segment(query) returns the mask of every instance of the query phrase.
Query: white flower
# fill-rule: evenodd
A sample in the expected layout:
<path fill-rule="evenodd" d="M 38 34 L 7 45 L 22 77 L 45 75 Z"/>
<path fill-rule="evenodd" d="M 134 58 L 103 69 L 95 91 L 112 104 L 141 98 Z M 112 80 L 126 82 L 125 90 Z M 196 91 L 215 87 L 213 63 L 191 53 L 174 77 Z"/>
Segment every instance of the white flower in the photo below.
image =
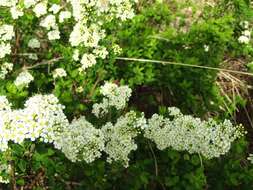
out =
<path fill-rule="evenodd" d="M 19 88 L 28 87 L 28 86 L 34 79 L 32 75 L 26 70 L 22 72 L 18 75 L 18 76 L 14 82 L 15 85 Z"/>
<path fill-rule="evenodd" d="M 0 67 L 1 68 L 0 73 L 0 79 L 5 79 L 6 75 L 13 70 L 13 63 L 4 62 Z"/>
<path fill-rule="evenodd" d="M 141 125 L 145 126 L 146 124 L 146 119 L 143 117 L 138 118 L 135 112 L 128 112 L 125 116 L 121 116 L 114 125 L 110 122 L 103 126 L 102 129 L 105 139 L 105 151 L 108 155 L 107 161 L 110 163 L 113 161 L 120 162 L 126 167 L 128 167 L 129 158 L 128 157 L 131 152 L 137 149 L 137 145 L 134 140 L 137 136 L 139 134 L 140 126 Z"/>
<path fill-rule="evenodd" d="M 84 160 L 85 162 L 90 163 L 101 156 L 101 151 L 105 150 L 104 149 L 104 139 L 103 134 L 101 130 L 97 129 L 82 116 L 78 119 L 73 120 L 70 126 L 66 127 L 59 138 L 55 140 L 55 144 L 56 148 L 61 149 L 68 159 L 69 159 L 73 162 L 82 161 Z"/>
<path fill-rule="evenodd" d="M 207 52 L 209 51 L 209 46 L 208 45 L 204 45 L 204 51 Z"/>
<path fill-rule="evenodd" d="M 251 34 L 252 33 L 248 30 L 245 30 L 245 32 L 244 30 L 242 34 L 245 36 L 250 38 Z"/>
<path fill-rule="evenodd" d="M 1 163 L 0 168 L 0 174 L 3 174 L 4 172 L 5 176 L 0 176 L 0 185 L 1 183 L 5 184 L 8 184 L 10 181 L 7 176 L 10 176 L 11 170 L 11 168 L 9 164 Z"/>
<path fill-rule="evenodd" d="M 244 29 L 248 29 L 249 27 L 249 22 L 247 21 L 242 21 L 240 24 Z"/>
<path fill-rule="evenodd" d="M 3 41 L 7 41 L 12 39 L 15 35 L 14 31 L 14 27 L 11 25 L 3 24 L 5 25 L 1 25 L 0 28 L 0 39 Z"/>
<path fill-rule="evenodd" d="M 12 7 L 11 7 L 10 11 L 13 19 L 17 19 L 22 16 L 23 16 L 24 12 L 23 14 L 23 11 L 15 6 L 14 6 Z"/>
<path fill-rule="evenodd" d="M 69 124 L 63 112 L 63 106 L 59 104 L 58 99 L 53 95 L 37 95 L 32 97 L 26 101 L 24 109 L 15 110 L 11 110 L 6 99 L 1 97 L 0 100 L 6 108 L 0 110 L 1 119 L 0 128 L 0 150 L 5 151 L 8 147 L 8 142 L 12 141 L 19 144 L 23 142 L 25 139 L 29 139 L 33 141 L 39 138 L 45 142 L 53 143 L 59 136 L 65 127 L 67 127 Z"/>
<path fill-rule="evenodd" d="M 50 7 L 49 11 L 52 12 L 54 13 L 52 14 L 56 14 L 60 11 L 61 7 L 59 6 L 60 5 L 54 4 Z"/>
<path fill-rule="evenodd" d="M 87 41 L 82 41 L 87 44 L 84 44 L 89 47 L 97 47 L 99 43 L 100 40 L 103 39 L 105 34 L 103 33 L 105 33 L 103 29 L 102 31 L 98 26 L 93 24 L 88 30 L 88 35 L 89 33 Z"/>
<path fill-rule="evenodd" d="M 33 38 L 31 39 L 30 39 L 28 43 L 28 47 L 33 48 L 40 48 L 40 43 L 38 39 L 37 38 Z"/>
<path fill-rule="evenodd" d="M 15 1 L 17 0 L 0 0 L 0 6 L 9 7 L 15 6 L 17 2 Z"/>
<path fill-rule="evenodd" d="M 53 78 L 56 78 L 54 79 L 59 78 L 66 77 L 67 75 L 66 71 L 65 70 L 61 68 L 58 68 L 54 70 L 53 73 Z"/>
<path fill-rule="evenodd" d="M 34 119 L 31 120 L 36 123 L 30 126 L 32 127 L 29 131 L 27 137 L 27 138 L 31 138 L 31 134 L 35 134 L 35 138 L 40 138 L 45 142 L 53 143 L 55 139 L 57 139 L 59 135 L 61 135 L 63 129 L 69 125 L 69 123 L 64 113 L 63 112 L 64 107 L 60 103 L 59 105 L 59 101 L 54 95 L 50 94 L 52 95 L 37 95 L 33 97 L 26 101 L 24 111 L 26 111 L 34 117 L 35 116 L 36 120 Z"/>
<path fill-rule="evenodd" d="M 59 22 L 62 23 L 63 23 L 65 19 L 67 19 L 71 18 L 71 12 L 67 11 L 61 11 L 59 15 Z"/>
<path fill-rule="evenodd" d="M 87 27 L 85 27 L 85 25 L 81 23 L 77 23 L 74 27 L 72 32 L 71 32 L 69 40 L 71 44 L 71 46 L 73 46 L 74 47 L 79 45 L 79 44 L 87 42 L 89 35 Z"/>
<path fill-rule="evenodd" d="M 118 110 L 123 110 L 131 95 L 132 91 L 128 86 L 119 86 L 113 83 L 106 82 L 103 86 L 102 86 L 100 91 L 103 96 L 106 96 L 103 99 L 101 103 L 97 103 L 93 105 L 92 113 L 97 117 L 102 117 L 109 112 L 109 108 L 111 107 L 115 107 Z"/>
<path fill-rule="evenodd" d="M 11 105 L 6 97 L 7 96 L 0 96 L 0 111 L 7 111 L 5 110 L 10 111 L 11 109 Z M 1 120 L 1 121 L 3 125 L 3 120 Z"/>
<path fill-rule="evenodd" d="M 109 111 L 110 105 L 108 99 L 106 99 L 104 98 L 101 103 L 97 103 L 93 104 L 92 111 L 92 112 L 96 117 L 100 118 L 106 115 Z"/>
<path fill-rule="evenodd" d="M 56 26 L 56 19 L 54 15 L 48 15 L 40 22 L 40 26 L 44 27 L 48 30 L 52 29 L 50 28 L 55 28 Z"/>
<path fill-rule="evenodd" d="M 190 153 L 199 153 L 205 157 L 209 159 L 223 155 L 228 152 L 230 148 L 233 141 L 238 138 L 242 136 L 240 126 L 236 127 L 232 126 L 231 122 L 226 120 L 220 124 L 211 119 L 207 121 L 202 121 L 198 118 L 194 118 L 188 115 L 184 115 L 176 108 L 169 108 L 170 117 L 166 118 L 157 114 L 154 114 L 151 119 L 148 120 L 148 126 L 145 130 L 144 136 L 149 139 L 150 139 L 156 143 L 158 149 L 163 150 L 167 148 L 171 148 L 178 151 L 187 151 Z"/>
<path fill-rule="evenodd" d="M 253 154 L 249 154 L 249 157 L 247 158 L 251 163 L 252 165 L 253 163 Z"/>
<path fill-rule="evenodd" d="M 30 8 L 30 7 L 35 5 L 36 4 L 38 0 L 24 0 L 24 4 L 25 8 Z"/>
<path fill-rule="evenodd" d="M 79 55 L 79 50 L 77 49 L 75 49 L 72 57 L 74 61 L 79 61 L 79 57 L 80 53 Z"/>
<path fill-rule="evenodd" d="M 106 82 L 101 88 L 101 94 L 102 94 L 108 99 L 109 103 L 110 106 L 114 106 L 117 110 L 121 110 L 122 109 L 126 106 L 126 104 L 131 96 L 132 92 L 131 88 L 130 88 L 127 86 L 119 86 L 113 83 Z"/>
<path fill-rule="evenodd" d="M 76 92 L 81 93 L 84 91 L 84 88 L 81 86 L 77 88 L 76 91 Z"/>
<path fill-rule="evenodd" d="M 109 8 L 110 4 L 110 1 L 108 0 L 98 0 L 97 3 L 97 5 L 96 5 L 98 9 L 102 12 L 104 12 L 108 11 L 110 7 Z"/>
<path fill-rule="evenodd" d="M 41 17 L 43 15 L 47 14 L 47 4 L 43 2 L 37 4 L 36 5 L 33 9 L 33 10 L 37 17 Z"/>
<path fill-rule="evenodd" d="M 248 30 L 244 30 L 242 33 L 242 34 L 238 39 L 239 42 L 241 43 L 248 44 L 250 41 L 251 36 L 251 32 Z"/>
<path fill-rule="evenodd" d="M 4 179 L 1 175 L 0 178 L 0 183 L 7 184 L 10 182 L 9 179 Z"/>
<path fill-rule="evenodd" d="M 104 59 L 105 59 L 108 54 L 108 52 L 106 48 L 104 47 L 97 47 L 97 48 L 93 50 L 93 52 L 96 56 L 101 58 Z"/>
<path fill-rule="evenodd" d="M 113 52 L 117 55 L 122 53 L 122 48 L 119 48 L 121 47 L 117 44 L 114 44 L 112 48 Z"/>
<path fill-rule="evenodd" d="M 11 54 L 11 45 L 9 43 L 5 43 L 1 42 L 0 45 L 0 58 L 3 58 L 7 55 Z"/>
<path fill-rule="evenodd" d="M 246 36 L 243 35 L 239 37 L 238 40 L 240 43 L 248 44 L 250 42 L 250 38 Z"/>
<path fill-rule="evenodd" d="M 58 28 L 55 29 L 48 32 L 48 38 L 50 41 L 60 39 L 60 30 L 59 32 Z"/>
<path fill-rule="evenodd" d="M 83 71 L 92 66 L 96 64 L 96 57 L 92 54 L 83 54 L 81 61 L 81 67 Z"/>

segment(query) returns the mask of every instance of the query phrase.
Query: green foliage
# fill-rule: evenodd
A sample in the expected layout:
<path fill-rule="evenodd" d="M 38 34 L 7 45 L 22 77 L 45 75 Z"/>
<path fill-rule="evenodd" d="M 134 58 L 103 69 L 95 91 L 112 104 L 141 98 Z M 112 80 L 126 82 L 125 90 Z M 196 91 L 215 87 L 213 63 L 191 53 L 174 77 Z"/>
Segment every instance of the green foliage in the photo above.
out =
<path fill-rule="evenodd" d="M 218 160 L 209 162 L 206 167 L 207 167 L 207 174 L 208 184 L 210 185 L 211 189 L 216 189 L 220 190 L 225 188 L 233 190 L 234 189 L 251 189 L 252 187 L 253 170 L 253 166 L 248 163 L 247 159 L 244 158 L 247 157 L 247 149 L 248 143 L 244 140 L 246 139 L 242 139 L 242 140 L 234 145 L 231 151 L 227 157 L 226 158 L 222 158 Z"/>
<path fill-rule="evenodd" d="M 69 189 L 106 190 L 112 189 L 123 190 L 151 190 L 168 189 L 172 190 L 235 189 L 250 190 L 253 186 L 253 166 L 247 161 L 248 147 L 247 139 L 243 139 L 235 144 L 230 154 L 218 159 L 210 161 L 204 160 L 198 155 L 170 150 L 162 151 L 155 150 L 154 144 L 149 144 L 142 139 L 138 139 L 140 149 L 131 155 L 131 160 L 129 168 L 124 168 L 120 165 L 112 164 L 99 160 L 89 165 L 82 163 L 72 163 L 66 159 L 62 153 L 56 150 L 50 145 L 46 145 L 39 142 L 26 142 L 22 145 L 11 144 L 11 149 L 5 154 L 0 155 L 0 162 L 8 161 L 15 164 L 12 169 L 17 173 L 15 177 L 18 187 L 31 185 L 38 190 L 46 186 L 50 189 L 59 190 Z M 216 85 L 217 71 L 205 69 L 180 66 L 175 64 L 162 64 L 150 62 L 143 63 L 135 61 L 127 61 L 120 60 L 111 52 L 108 60 L 101 60 L 84 74 L 80 74 L 77 67 L 73 62 L 71 49 L 65 46 L 67 37 L 62 41 L 50 43 L 51 52 L 41 50 L 39 60 L 52 59 L 60 55 L 65 58 L 51 65 L 38 67 L 33 73 L 35 80 L 28 89 L 18 89 L 12 82 L 19 73 L 14 73 L 5 80 L 0 80 L 0 94 L 6 95 L 16 108 L 20 108 L 25 100 L 32 95 L 38 93 L 54 93 L 66 107 L 65 112 L 70 119 L 86 114 L 89 119 L 94 119 L 90 114 L 91 105 L 98 100 L 99 85 L 106 80 L 128 85 L 134 89 L 134 95 L 130 102 L 131 107 L 145 112 L 148 116 L 155 112 L 165 113 L 164 107 L 171 106 L 177 106 L 184 112 L 204 117 L 206 113 L 216 114 L 218 118 L 229 117 L 236 109 L 237 104 L 245 104 L 240 96 L 234 105 L 228 105 L 228 111 L 224 113 L 220 108 L 224 106 L 225 97 L 221 96 L 218 86 Z M 112 23 L 106 26 L 108 31 L 113 31 L 104 41 L 108 44 L 118 40 L 123 50 L 121 57 L 136 58 L 143 58 L 153 60 L 164 60 L 177 63 L 208 67 L 220 67 L 225 57 L 237 58 L 242 56 L 246 60 L 252 60 L 253 48 L 249 45 L 242 45 L 238 41 L 241 31 L 240 22 L 245 20 L 252 21 L 253 13 L 249 0 L 222 0 L 219 5 L 212 8 L 206 7 L 197 20 L 194 16 L 188 26 L 187 15 L 181 11 L 185 5 L 171 1 L 162 3 L 141 1 L 139 5 L 137 14 L 132 20 L 128 21 L 117 27 Z M 32 14 L 26 14 L 17 24 L 27 37 L 35 27 L 36 19 Z M 65 69 L 69 77 L 55 81 L 48 71 L 60 66 Z M 3 21 L 8 22 L 10 18 L 9 12 L 0 17 Z M 43 181 L 38 185 L 33 185 L 39 176 Z M 25 38 L 21 47 L 27 45 L 29 38 Z M 3 185 L 3 189 L 11 189 L 10 185 Z M 198 9 L 192 5 L 194 14 Z M 252 63 L 247 66 L 252 71 Z M 30 26 L 29 30 L 22 26 Z M 21 66 L 16 64 L 17 70 Z M 179 20 L 178 27 L 175 22 Z M 207 45 L 209 50 L 204 49 Z"/>
<path fill-rule="evenodd" d="M 135 18 L 124 25 L 118 33 L 119 38 L 124 51 L 123 56 L 127 57 L 142 58 L 157 60 L 164 60 L 179 63 L 212 67 L 219 67 L 228 49 L 228 44 L 235 41 L 233 36 L 234 32 L 234 19 L 230 14 L 225 15 L 221 18 L 212 18 L 199 22 L 193 22 L 188 32 L 184 33 L 176 30 L 173 23 L 177 15 L 170 8 L 170 4 L 158 4 L 143 9 Z M 163 65 L 150 61 L 150 63 L 128 62 L 122 62 L 120 68 L 119 77 L 123 76 L 127 83 L 133 86 L 144 85 L 149 85 L 152 89 L 166 98 L 163 102 L 156 102 L 159 104 L 172 104 L 178 106 L 186 112 L 202 115 L 208 111 L 217 111 L 218 107 L 221 103 L 219 94 L 217 94 L 215 83 L 217 72 L 204 69 L 192 69 L 188 67 L 173 65 Z M 204 46 L 208 46 L 210 51 L 205 51 Z M 210 105 L 211 101 L 217 103 L 216 105 Z"/>

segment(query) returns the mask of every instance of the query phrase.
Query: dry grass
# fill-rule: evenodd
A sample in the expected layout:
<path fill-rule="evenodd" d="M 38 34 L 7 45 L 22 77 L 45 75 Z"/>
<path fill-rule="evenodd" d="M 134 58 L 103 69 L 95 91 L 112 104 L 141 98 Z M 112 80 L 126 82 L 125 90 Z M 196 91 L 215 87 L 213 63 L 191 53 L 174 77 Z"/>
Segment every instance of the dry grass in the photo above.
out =
<path fill-rule="evenodd" d="M 251 76 L 242 75 L 234 73 L 231 73 L 220 71 L 218 75 L 216 83 L 220 90 L 221 95 L 224 97 L 224 108 L 223 106 L 224 111 L 226 111 L 230 112 L 230 111 L 229 107 L 234 106 L 237 112 L 240 112 L 239 108 L 237 108 L 237 97 L 241 97 L 246 100 L 248 100 L 248 103 L 249 107 L 252 107 L 251 98 L 249 91 L 253 89 L 253 88 L 249 83 L 249 81 L 253 80 Z M 246 63 L 244 60 L 240 59 L 228 59 L 224 61 L 222 66 L 227 69 L 245 72 L 246 70 Z M 244 108 L 244 111 L 249 124 L 253 127 L 252 118 L 251 120 L 250 114 L 246 108 Z M 234 113 L 234 120 L 236 120 L 236 113 Z"/>

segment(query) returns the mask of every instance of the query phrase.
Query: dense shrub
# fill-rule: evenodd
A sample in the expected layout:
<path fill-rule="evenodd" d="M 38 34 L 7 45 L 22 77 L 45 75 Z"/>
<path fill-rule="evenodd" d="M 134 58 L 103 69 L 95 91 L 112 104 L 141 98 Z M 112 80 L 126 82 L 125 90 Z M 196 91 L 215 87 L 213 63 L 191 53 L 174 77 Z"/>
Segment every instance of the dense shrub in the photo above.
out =
<path fill-rule="evenodd" d="M 96 189 L 100 190 L 113 189 L 127 190 L 154 189 L 200 189 L 251 189 L 253 185 L 253 167 L 248 159 L 250 139 L 245 135 L 248 125 L 243 129 L 241 125 L 229 121 L 239 106 L 243 107 L 247 100 L 242 96 L 235 97 L 232 104 L 217 85 L 217 80 L 226 60 L 242 59 L 245 64 L 252 61 L 253 49 L 251 43 L 251 33 L 253 13 L 251 2 L 246 0 L 188 1 L 166 0 L 162 1 L 108 0 L 85 1 L 79 0 L 30 0 L 12 1 L 0 0 L 0 162 L 0 179 L 3 189 Z"/>

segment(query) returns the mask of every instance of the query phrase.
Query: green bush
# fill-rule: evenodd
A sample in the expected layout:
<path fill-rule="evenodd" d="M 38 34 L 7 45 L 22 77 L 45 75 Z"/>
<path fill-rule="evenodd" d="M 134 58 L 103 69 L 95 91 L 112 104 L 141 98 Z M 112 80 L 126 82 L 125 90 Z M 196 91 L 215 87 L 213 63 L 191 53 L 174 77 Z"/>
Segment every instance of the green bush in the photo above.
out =
<path fill-rule="evenodd" d="M 126 190 L 158 190 L 170 189 L 174 190 L 231 189 L 251 189 L 253 185 L 253 167 L 248 159 L 250 138 L 244 137 L 234 142 L 230 152 L 218 158 L 208 159 L 198 152 L 189 153 L 189 149 L 172 147 L 160 150 L 157 143 L 145 138 L 145 129 L 137 128 L 145 126 L 156 113 L 164 117 L 168 115 L 167 107 L 177 106 L 185 114 L 190 114 L 208 120 L 206 127 L 213 127 L 213 131 L 232 125 L 220 122 L 225 119 L 231 119 L 238 106 L 245 106 L 247 100 L 237 96 L 234 103 L 229 103 L 217 84 L 219 69 L 223 67 L 225 59 L 242 59 L 246 62 L 252 62 L 253 49 L 251 41 L 247 43 L 240 40 L 246 30 L 250 30 L 252 26 L 253 13 L 250 0 L 222 0 L 211 6 L 205 6 L 195 1 L 141 1 L 135 4 L 132 0 L 120 1 L 119 5 L 103 1 L 99 9 L 90 1 L 83 6 L 85 18 L 80 22 L 74 15 L 60 23 L 59 13 L 55 14 L 58 28 L 45 29 L 40 23 L 47 15 L 36 16 L 36 11 L 32 10 L 37 2 L 29 8 L 26 7 L 26 0 L 14 2 L 17 9 L 24 14 L 17 19 L 13 19 L 13 14 L 5 4 L 12 3 L 7 1 L 0 2 L 0 27 L 5 24 L 13 25 L 15 36 L 9 42 L 1 39 L 5 33 L 0 31 L 0 50 L 4 50 L 1 43 L 10 43 L 13 49 L 0 60 L 0 129 L 5 128 L 11 131 L 13 126 L 19 128 L 24 120 L 18 117 L 9 119 L 5 124 L 2 120 L 6 116 L 9 108 L 4 98 L 5 97 L 12 103 L 13 112 L 33 111 L 29 101 L 39 96 L 42 100 L 49 93 L 58 100 L 50 104 L 51 108 L 52 127 L 46 130 L 66 133 L 61 142 L 68 143 L 68 135 L 73 135 L 72 140 L 85 140 L 89 143 L 81 145 L 90 147 L 91 151 L 96 150 L 100 132 L 107 138 L 114 138 L 114 147 L 118 139 L 118 151 L 122 151 L 121 155 L 108 161 L 112 149 L 105 147 L 102 153 L 89 163 L 84 158 L 77 162 L 71 162 L 63 148 L 56 148 L 55 142 L 45 143 L 46 136 L 26 138 L 21 142 L 15 142 L 11 136 L 6 143 L 0 133 L 0 181 L 10 184 L 0 184 L 1 189 L 53 189 L 57 190 L 70 189 L 105 190 L 109 189 Z M 96 45 L 88 45 L 96 42 L 96 36 L 89 36 L 91 39 L 77 45 L 72 46 L 69 37 L 79 22 L 87 28 L 79 30 L 85 34 L 86 30 L 100 38 Z M 189 116 L 182 115 L 182 131 L 187 127 L 190 136 L 194 128 L 200 128 L 204 122 Z M 55 4 L 60 5 L 62 10 L 69 11 L 74 14 L 79 11 L 69 4 L 74 1 L 47 0 L 48 8 Z M 33 78 L 28 84 L 16 85 L 19 75 L 27 70 Z M 86 135 L 75 137 L 75 122 L 83 122 L 82 132 L 91 128 Z M 50 121 L 39 121 L 39 113 L 35 112 L 26 121 L 42 122 L 46 126 L 51 126 Z M 60 39 L 50 40 L 48 32 L 60 29 Z M 39 38 L 40 48 L 29 48 L 30 39 Z M 82 146 L 81 150 L 72 150 L 74 154 L 85 157 L 86 149 Z M 13 69 L 7 69 L 7 73 L 2 77 L 5 62 L 13 64 Z M 103 106 L 98 110 L 105 113 L 96 117 L 94 105 Z M 49 111 L 40 101 L 38 105 L 43 108 L 41 117 Z M 106 85 L 113 89 L 109 95 L 102 91 Z M 76 49 L 80 52 L 79 61 L 73 59 Z M 169 126 L 167 119 L 158 127 L 165 128 Z M 167 117 L 176 128 L 179 123 L 173 124 L 173 114 Z M 83 65 L 81 55 L 89 55 Z M 104 139 L 103 146 L 110 146 L 110 141 Z M 240 132 L 236 129 L 231 135 L 237 137 Z M 104 54 L 103 47 L 107 52 L 106 58 L 97 54 Z M 95 131 L 99 133 L 90 138 L 90 133 Z M 108 12 L 98 11 L 108 6 Z M 58 114 L 63 117 L 58 120 L 53 120 Z M 73 128 L 61 128 L 65 123 Z M 132 97 L 127 94 L 127 90 L 132 90 Z M 57 73 L 58 68 L 63 69 L 64 73 Z M 134 7 L 136 16 L 131 17 Z M 2 152 L 5 142 L 8 147 Z M 212 147 L 215 142 L 210 142 L 208 146 Z M 123 136 L 115 137 L 118 132 Z M 248 29 L 245 25 L 245 21 L 249 24 Z M 93 64 L 92 55 L 96 56 Z M 213 116 L 217 123 L 209 117 Z M 97 34 L 101 32 L 107 35 Z M 64 104 L 65 109 L 60 108 Z M 104 105 L 108 112 L 104 111 Z"/>

